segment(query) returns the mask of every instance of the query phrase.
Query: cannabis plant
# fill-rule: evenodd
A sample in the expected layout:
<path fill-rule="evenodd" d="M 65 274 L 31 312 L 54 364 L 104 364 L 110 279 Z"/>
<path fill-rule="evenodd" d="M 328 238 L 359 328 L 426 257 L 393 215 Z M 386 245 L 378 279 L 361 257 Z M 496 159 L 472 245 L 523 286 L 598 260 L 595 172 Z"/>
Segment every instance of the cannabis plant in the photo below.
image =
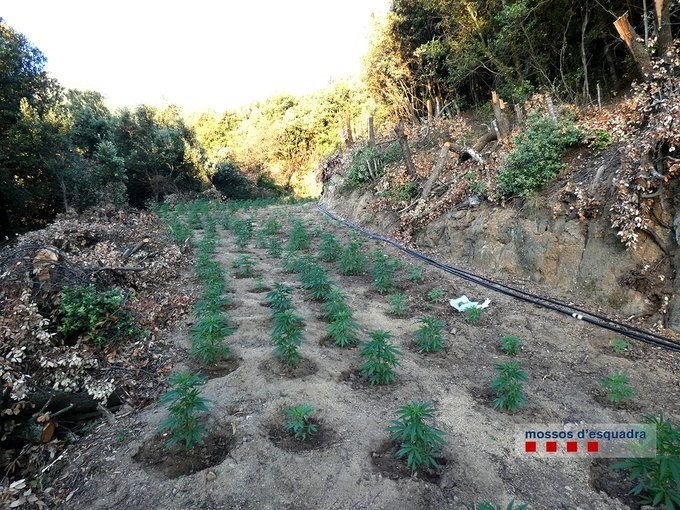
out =
<path fill-rule="evenodd" d="M 670 419 L 665 419 L 663 413 L 659 411 L 657 415 L 646 415 L 643 421 L 656 429 L 656 456 L 648 458 L 632 458 L 626 459 L 613 465 L 613 469 L 618 470 L 624 469 L 628 471 L 629 481 L 636 483 L 630 493 L 640 498 L 639 502 L 643 505 L 657 506 L 663 504 L 667 510 L 672 510 L 680 507 L 680 426 L 674 426 Z"/>
<path fill-rule="evenodd" d="M 443 438 L 444 432 L 426 423 L 425 420 L 433 418 L 435 410 L 430 403 L 414 401 L 397 409 L 397 419 L 392 421 L 387 430 L 391 434 L 390 439 L 402 444 L 396 454 L 398 458 L 405 459 L 407 465 L 413 472 L 421 468 L 438 468 L 436 458 L 440 455 L 442 446 L 446 443 Z"/>
<path fill-rule="evenodd" d="M 235 242 L 236 246 L 240 248 L 245 248 L 250 240 L 253 234 L 253 228 L 251 219 L 241 219 L 239 220 L 234 220 L 233 224 L 234 232 L 236 237 Z"/>
<path fill-rule="evenodd" d="M 359 325 L 352 320 L 351 312 L 347 311 L 341 311 L 343 312 L 336 313 L 331 322 L 327 327 L 326 330 L 333 341 L 336 345 L 343 348 L 358 342 L 358 336 L 357 336 Z"/>
<path fill-rule="evenodd" d="M 309 247 L 310 243 L 309 237 L 303 224 L 301 221 L 296 219 L 293 223 L 288 242 L 287 249 L 291 251 L 298 251 L 305 250 Z"/>
<path fill-rule="evenodd" d="M 274 327 L 272 335 L 272 339 L 275 345 L 274 353 L 284 362 L 290 364 L 294 364 L 298 362 L 300 358 L 298 349 L 302 341 L 302 332 L 304 328 L 304 323 L 301 317 L 298 316 L 290 309 L 276 313 L 274 316 Z"/>
<path fill-rule="evenodd" d="M 313 434 L 317 431 L 317 427 L 313 422 L 312 424 L 311 416 L 314 411 L 312 407 L 307 404 L 302 404 L 297 406 L 286 408 L 285 413 L 288 419 L 284 426 L 284 430 L 291 433 L 297 440 L 304 440 L 309 436 Z"/>
<path fill-rule="evenodd" d="M 272 290 L 265 296 L 265 302 L 271 309 L 273 314 L 287 310 L 292 307 L 291 306 L 289 295 L 292 290 L 292 288 L 284 284 L 279 283 L 275 283 Z"/>
<path fill-rule="evenodd" d="M 635 394 L 629 384 L 629 380 L 627 375 L 623 373 L 614 373 L 607 376 L 600 380 L 599 384 L 607 391 L 610 402 L 614 404 L 620 404 L 635 397 Z"/>
<path fill-rule="evenodd" d="M 237 259 L 232 262 L 232 267 L 236 269 L 236 275 L 243 277 L 248 277 L 252 275 L 254 264 L 249 255 L 244 254 Z"/>
<path fill-rule="evenodd" d="M 255 291 L 257 292 L 261 292 L 266 291 L 267 287 L 264 281 L 264 277 L 262 276 L 257 276 L 254 281 L 255 287 Z"/>
<path fill-rule="evenodd" d="M 429 300 L 434 303 L 440 303 L 444 296 L 444 291 L 438 288 L 434 288 L 429 291 L 427 295 Z"/>
<path fill-rule="evenodd" d="M 365 257 L 361 252 L 359 243 L 355 241 L 351 241 L 346 246 L 338 259 L 337 265 L 340 273 L 344 275 L 360 275 L 364 273 Z"/>
<path fill-rule="evenodd" d="M 416 283 L 421 283 L 423 279 L 423 270 L 421 266 L 411 265 L 413 266 L 409 266 L 409 278 L 411 282 Z"/>
<path fill-rule="evenodd" d="M 495 392 L 496 396 L 493 402 L 494 409 L 503 409 L 513 413 L 519 407 L 526 403 L 526 399 L 523 392 L 522 383 L 528 378 L 516 362 L 509 362 L 507 363 L 494 365 L 495 370 L 498 372 L 498 376 L 491 382 L 491 389 Z"/>
<path fill-rule="evenodd" d="M 231 351 L 224 339 L 234 333 L 234 329 L 227 325 L 226 317 L 222 313 L 213 312 L 201 316 L 192 327 L 189 334 L 192 342 L 191 349 L 191 356 L 198 358 L 205 364 L 213 364 L 221 359 L 228 357 Z"/>
<path fill-rule="evenodd" d="M 503 351 L 507 355 L 512 356 L 516 356 L 519 352 L 522 343 L 520 339 L 514 336 L 505 336 L 500 339 L 500 346 Z"/>
<path fill-rule="evenodd" d="M 483 313 L 483 309 L 475 306 L 466 309 L 465 314 L 467 322 L 472 325 L 476 325 L 481 318 Z"/>
<path fill-rule="evenodd" d="M 169 223 L 169 227 L 171 231 L 174 240 L 176 244 L 183 244 L 192 240 L 193 235 L 193 231 L 187 227 L 187 225 L 182 222 L 178 215 L 174 215 Z"/>
<path fill-rule="evenodd" d="M 345 301 L 346 297 L 337 287 L 332 287 L 326 297 L 323 307 L 323 315 L 330 323 L 341 314 L 346 313 L 351 315 L 351 310 Z"/>
<path fill-rule="evenodd" d="M 280 230 L 280 225 L 276 218 L 271 217 L 267 219 L 264 224 L 262 230 L 267 235 L 272 235 L 277 234 Z"/>
<path fill-rule="evenodd" d="M 441 321 L 435 317 L 427 316 L 422 316 L 419 320 L 421 326 L 416 332 L 415 336 L 417 345 L 420 352 L 435 352 L 442 349 L 443 342 L 442 331 L 443 325 Z"/>
<path fill-rule="evenodd" d="M 330 292 L 332 285 L 331 281 L 328 278 L 324 269 L 316 264 L 308 264 L 305 270 L 299 273 L 299 277 L 302 287 L 308 290 L 313 299 L 321 301 L 325 301 Z"/>
<path fill-rule="evenodd" d="M 204 379 L 198 374 L 192 374 L 188 372 L 179 372 L 170 376 L 169 381 L 170 389 L 160 397 L 160 402 L 167 405 L 169 415 L 158 427 L 159 431 L 169 430 L 170 438 L 167 444 L 169 449 L 179 444 L 186 449 L 202 444 L 207 431 L 201 424 L 197 414 L 208 410 L 208 401 L 201 397 L 198 388 L 204 383 Z"/>
<path fill-rule="evenodd" d="M 266 237 L 266 233 L 261 229 L 260 228 L 255 235 L 255 246 L 256 248 L 260 248 L 262 249 L 267 247 L 268 245 L 268 238 Z"/>
<path fill-rule="evenodd" d="M 268 255 L 274 258 L 280 258 L 282 254 L 282 248 L 279 240 L 275 237 L 271 237 L 268 242 L 267 251 Z"/>
<path fill-rule="evenodd" d="M 380 249 L 376 248 L 373 255 L 373 267 L 372 271 L 373 275 L 373 283 L 379 293 L 384 294 L 388 293 L 394 286 L 394 275 L 399 266 L 399 261 L 396 259 L 388 260 L 384 253 Z"/>
<path fill-rule="evenodd" d="M 406 311 L 406 295 L 402 293 L 397 293 L 389 296 L 390 307 L 388 313 L 395 316 L 400 317 L 404 315 Z"/>
<path fill-rule="evenodd" d="M 612 340 L 610 345 L 614 353 L 620 354 L 627 350 L 628 346 L 628 345 L 624 340 L 616 338 Z"/>
<path fill-rule="evenodd" d="M 398 358 L 402 352 L 396 347 L 386 341 L 392 336 L 389 332 L 381 330 L 377 330 L 369 333 L 371 340 L 360 344 L 360 356 L 365 360 L 361 367 L 362 373 L 368 380 L 371 385 L 380 385 L 389 383 L 395 380 L 396 376 L 394 369 L 399 363 Z"/>
<path fill-rule="evenodd" d="M 332 234 L 322 234 L 319 246 L 319 257 L 322 261 L 327 262 L 334 262 L 338 257 L 340 253 L 341 249 L 335 238 Z"/>

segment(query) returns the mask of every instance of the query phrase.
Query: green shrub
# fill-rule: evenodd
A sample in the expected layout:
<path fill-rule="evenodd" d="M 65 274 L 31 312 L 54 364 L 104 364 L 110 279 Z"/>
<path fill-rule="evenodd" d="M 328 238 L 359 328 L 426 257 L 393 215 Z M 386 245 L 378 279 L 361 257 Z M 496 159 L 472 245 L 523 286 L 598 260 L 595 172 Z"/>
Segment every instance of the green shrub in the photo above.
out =
<path fill-rule="evenodd" d="M 406 295 L 402 293 L 397 293 L 389 296 L 390 307 L 388 313 L 395 316 L 400 317 L 404 315 L 406 311 Z"/>
<path fill-rule="evenodd" d="M 287 249 L 291 251 L 299 251 L 309 249 L 310 242 L 309 237 L 303 224 L 300 220 L 296 219 L 293 223 L 288 242 Z"/>
<path fill-rule="evenodd" d="M 304 440 L 309 436 L 317 432 L 317 427 L 311 420 L 311 416 L 314 411 L 312 407 L 307 404 L 302 404 L 297 406 L 286 408 L 285 413 L 288 419 L 284 426 L 284 430 L 291 433 L 297 440 Z"/>
<path fill-rule="evenodd" d="M 233 328 L 228 325 L 226 317 L 217 311 L 212 313 L 207 313 L 199 317 L 191 328 L 189 334 L 192 342 L 191 349 L 191 356 L 199 359 L 206 364 L 213 364 L 222 359 L 230 356 L 230 348 L 224 340 L 234 332 Z"/>
<path fill-rule="evenodd" d="M 390 439 L 396 442 L 400 442 L 401 446 L 396 455 L 401 459 L 405 459 L 408 467 L 414 472 L 420 468 L 435 468 L 439 467 L 436 461 L 441 452 L 441 448 L 445 443 L 442 431 L 428 424 L 424 420 L 433 418 L 435 410 L 430 403 L 414 401 L 397 409 L 397 419 L 393 420 L 387 430 L 391 434 Z"/>
<path fill-rule="evenodd" d="M 332 234 L 322 234 L 319 246 L 319 257 L 322 261 L 327 262 L 332 262 L 336 261 L 340 253 L 341 249 L 335 238 Z"/>
<path fill-rule="evenodd" d="M 469 324 L 474 325 L 478 324 L 478 323 L 481 318 L 483 314 L 483 309 L 475 306 L 468 308 L 465 311 L 466 320 Z"/>
<path fill-rule="evenodd" d="M 442 329 L 443 325 L 441 321 L 435 317 L 427 316 L 422 316 L 419 320 L 421 326 L 416 332 L 415 336 L 417 345 L 420 352 L 435 352 L 441 350 L 443 345 Z"/>
<path fill-rule="evenodd" d="M 444 297 L 444 291 L 438 288 L 434 288 L 429 291 L 427 295 L 430 301 L 434 303 L 439 303 Z"/>
<path fill-rule="evenodd" d="M 607 391 L 610 402 L 614 404 L 619 404 L 629 400 L 635 397 L 635 394 L 629 384 L 629 380 L 627 375 L 623 373 L 615 373 L 606 376 L 598 382 Z"/>
<path fill-rule="evenodd" d="M 289 295 L 292 290 L 292 288 L 284 284 L 279 283 L 275 283 L 272 290 L 265 296 L 265 302 L 271 309 L 273 314 L 275 314 L 290 309 L 291 305 Z"/>
<path fill-rule="evenodd" d="M 496 397 L 493 402 L 494 409 L 503 409 L 513 413 L 518 408 L 526 403 L 526 399 L 523 392 L 522 383 L 528 378 L 516 362 L 509 362 L 507 363 L 494 365 L 494 369 L 498 372 L 498 376 L 491 382 L 491 389 L 496 393 Z"/>
<path fill-rule="evenodd" d="M 628 348 L 628 344 L 623 340 L 616 338 L 618 339 L 613 339 L 610 344 L 613 351 L 615 353 L 619 354 L 624 352 Z"/>
<path fill-rule="evenodd" d="M 376 289 L 380 294 L 387 294 L 394 286 L 394 276 L 400 264 L 397 259 L 388 260 L 384 253 L 378 248 L 376 248 L 373 254 L 373 282 Z"/>
<path fill-rule="evenodd" d="M 522 344 L 521 340 L 516 337 L 512 336 L 505 336 L 500 339 L 500 344 L 501 348 L 506 355 L 513 356 L 517 355 Z"/>
<path fill-rule="evenodd" d="M 137 326 L 131 313 L 122 307 L 126 300 L 124 294 L 119 290 L 98 291 L 93 283 L 83 287 L 65 287 L 60 295 L 59 308 L 58 331 L 66 341 L 75 341 L 79 336 L 98 345 L 111 344 L 126 339 L 137 339 L 141 337 L 142 333 L 141 329 Z"/>
<path fill-rule="evenodd" d="M 417 284 L 423 282 L 423 270 L 421 266 L 411 265 L 413 266 L 409 266 L 409 277 L 410 281 Z"/>
<path fill-rule="evenodd" d="M 514 148 L 507 158 L 505 164 L 497 177 L 499 190 L 504 197 L 518 196 L 526 196 L 541 189 L 558 174 L 564 165 L 560 160 L 566 148 L 577 144 L 581 139 L 582 135 L 578 129 L 568 121 L 555 122 L 548 116 L 541 116 L 533 113 L 528 119 L 526 129 L 514 138 Z"/>
<path fill-rule="evenodd" d="M 669 510 L 680 508 L 680 426 L 676 426 L 660 412 L 658 415 L 649 415 L 644 417 L 644 422 L 654 426 L 656 430 L 656 456 L 651 458 L 629 458 L 613 465 L 613 469 L 618 470 L 624 469 L 628 471 L 629 480 L 636 483 L 630 493 L 638 497 L 641 504 L 656 506 L 662 504 Z"/>
<path fill-rule="evenodd" d="M 267 251 L 268 255 L 274 258 L 280 258 L 282 254 L 282 248 L 280 242 L 277 238 L 271 237 L 268 242 Z"/>
<path fill-rule="evenodd" d="M 381 330 L 377 330 L 369 333 L 371 340 L 360 344 L 360 356 L 365 360 L 362 366 L 362 373 L 368 380 L 371 385 L 380 385 L 389 383 L 395 380 L 396 376 L 394 369 L 399 363 L 398 357 L 402 352 L 396 347 L 386 341 L 392 336 L 389 332 Z"/>
<path fill-rule="evenodd" d="M 238 276 L 247 277 L 251 276 L 253 272 L 254 263 L 251 259 L 249 255 L 242 255 L 237 259 L 232 262 L 232 267 L 237 270 L 236 273 Z"/>
<path fill-rule="evenodd" d="M 589 143 L 592 148 L 596 150 L 603 150 L 607 147 L 613 143 L 613 139 L 609 132 L 603 129 L 595 129 L 589 133 L 590 143 Z"/>
<path fill-rule="evenodd" d="M 393 163 L 400 160 L 401 156 L 401 152 L 398 144 L 394 142 L 383 148 L 364 146 L 355 152 L 351 161 L 344 184 L 349 187 L 356 187 L 372 181 L 380 177 L 384 171 L 385 165 Z"/>
<path fill-rule="evenodd" d="M 328 334 L 336 345 L 343 348 L 358 342 L 358 337 L 357 333 L 359 328 L 358 324 L 352 320 L 351 312 L 347 311 L 343 311 L 335 314 L 332 320 L 326 329 Z"/>
<path fill-rule="evenodd" d="M 167 443 L 168 449 L 178 445 L 188 449 L 203 443 L 203 438 L 207 433 L 206 429 L 200 423 L 197 413 L 208 410 L 208 402 L 200 396 L 198 387 L 204 384 L 204 379 L 198 374 L 192 374 L 188 372 L 180 372 L 169 376 L 170 389 L 159 398 L 161 403 L 167 405 L 169 415 L 158 427 L 159 431 L 169 430 L 170 438 Z"/>
<path fill-rule="evenodd" d="M 298 351 L 302 341 L 302 332 L 304 328 L 304 323 L 301 317 L 297 316 L 291 309 L 287 309 L 274 314 L 274 327 L 272 335 L 272 339 L 275 345 L 274 353 L 285 363 L 290 364 L 296 364 L 300 358 Z"/>
<path fill-rule="evenodd" d="M 365 257 L 361 252 L 359 243 L 355 241 L 351 241 L 346 246 L 342 252 L 337 262 L 339 271 L 342 275 L 360 275 L 364 273 Z"/>
<path fill-rule="evenodd" d="M 212 178 L 212 182 L 215 187 L 224 197 L 232 199 L 245 199 L 250 197 L 253 192 L 253 185 L 238 168 L 235 164 L 231 162 L 224 161 L 217 164 L 215 173 Z"/>

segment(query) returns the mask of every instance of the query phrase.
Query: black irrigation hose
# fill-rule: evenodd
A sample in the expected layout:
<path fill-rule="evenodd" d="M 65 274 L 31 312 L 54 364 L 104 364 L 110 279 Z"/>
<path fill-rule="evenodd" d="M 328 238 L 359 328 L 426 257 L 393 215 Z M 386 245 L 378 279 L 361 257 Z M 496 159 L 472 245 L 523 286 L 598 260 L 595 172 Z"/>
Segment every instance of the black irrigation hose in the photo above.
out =
<path fill-rule="evenodd" d="M 617 333 L 655 346 L 673 351 L 680 352 L 680 344 L 670 339 L 615 320 L 554 299 L 540 296 L 522 290 L 458 268 L 441 263 L 406 247 L 388 238 L 367 231 L 333 214 L 322 206 L 317 204 L 316 207 L 327 216 L 355 230 L 372 239 L 384 242 L 411 256 L 448 273 L 486 288 L 557 312 Z"/>

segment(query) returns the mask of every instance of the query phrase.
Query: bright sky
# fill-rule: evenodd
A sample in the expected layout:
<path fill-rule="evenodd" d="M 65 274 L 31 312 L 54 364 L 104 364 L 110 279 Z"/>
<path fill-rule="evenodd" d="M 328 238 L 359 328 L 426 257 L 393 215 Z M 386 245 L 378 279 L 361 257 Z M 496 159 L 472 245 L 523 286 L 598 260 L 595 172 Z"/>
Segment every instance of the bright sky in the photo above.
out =
<path fill-rule="evenodd" d="M 323 88 L 331 79 L 359 74 L 362 56 L 367 48 L 372 13 L 383 15 L 389 7 L 389 0 L 96 0 L 2 0 L 0 15 L 9 25 L 23 34 L 46 55 L 48 71 L 66 87 L 98 90 L 113 105 L 159 104 L 175 103 L 189 110 L 209 108 L 220 110 L 262 99 L 278 92 L 305 93 Z"/>

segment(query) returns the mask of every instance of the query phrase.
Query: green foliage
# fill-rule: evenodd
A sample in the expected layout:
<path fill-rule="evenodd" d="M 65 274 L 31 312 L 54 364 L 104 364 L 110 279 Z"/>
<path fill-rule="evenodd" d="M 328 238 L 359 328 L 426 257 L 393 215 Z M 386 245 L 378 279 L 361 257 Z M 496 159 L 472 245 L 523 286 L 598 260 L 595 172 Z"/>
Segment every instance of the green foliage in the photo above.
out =
<path fill-rule="evenodd" d="M 483 309 L 475 306 L 468 308 L 465 311 L 466 320 L 469 324 L 474 325 L 478 324 L 478 323 L 481 318 L 483 314 Z"/>
<path fill-rule="evenodd" d="M 302 404 L 297 406 L 286 408 L 285 413 L 288 419 L 284 426 L 284 430 L 291 433 L 297 440 L 304 440 L 309 436 L 317 432 L 317 427 L 311 420 L 311 416 L 314 411 L 312 407 L 307 404 Z"/>
<path fill-rule="evenodd" d="M 494 369 L 498 372 L 498 376 L 491 382 L 491 389 L 495 392 L 496 396 L 493 402 L 494 408 L 513 412 L 518 408 L 526 403 L 526 399 L 523 391 L 522 384 L 527 378 L 526 374 L 522 371 L 517 363 L 513 361 L 507 363 L 494 365 Z"/>
<path fill-rule="evenodd" d="M 234 219 L 232 222 L 232 226 L 236 237 L 235 242 L 236 246 L 240 248 L 245 248 L 248 244 L 253 235 L 253 227 L 252 222 L 250 218 L 244 219 Z"/>
<path fill-rule="evenodd" d="M 615 464 L 612 469 L 620 470 L 624 469 L 628 471 L 629 480 L 636 483 L 630 493 L 637 496 L 641 504 L 656 506 L 661 504 L 665 505 L 666 510 L 672 510 L 680 507 L 680 426 L 675 426 L 669 419 L 665 419 L 663 413 L 659 411 L 658 415 L 649 415 L 644 417 L 644 422 L 654 426 L 656 433 L 656 456 L 652 458 L 630 458 Z"/>
<path fill-rule="evenodd" d="M 333 234 L 328 233 L 321 236 L 321 240 L 319 246 L 319 257 L 322 261 L 327 262 L 335 262 L 340 254 L 341 248 L 337 242 Z"/>
<path fill-rule="evenodd" d="M 413 197 L 416 193 L 418 189 L 414 183 L 410 182 L 406 182 L 397 188 L 394 194 L 398 201 L 406 201 Z"/>
<path fill-rule="evenodd" d="M 373 255 L 373 283 L 377 290 L 381 294 L 385 294 L 391 291 L 394 286 L 394 276 L 400 264 L 398 259 L 394 259 L 388 260 L 384 253 L 378 248 L 375 248 Z"/>
<path fill-rule="evenodd" d="M 345 301 L 345 297 L 340 290 L 333 286 L 326 297 L 323 307 L 323 316 L 330 322 L 334 321 L 335 318 L 345 313 L 351 315 L 351 310 Z"/>
<path fill-rule="evenodd" d="M 398 144 L 394 142 L 382 148 L 378 146 L 374 147 L 364 146 L 355 152 L 347 172 L 347 176 L 345 181 L 345 185 L 351 187 L 356 187 L 375 180 L 383 174 L 385 166 L 396 162 L 401 159 L 401 152 Z"/>
<path fill-rule="evenodd" d="M 328 278 L 324 269 L 315 263 L 308 263 L 303 271 L 299 272 L 299 277 L 302 287 L 308 291 L 313 299 L 321 301 L 325 301 L 330 293 L 332 287 L 332 283 Z"/>
<path fill-rule="evenodd" d="M 265 233 L 262 229 L 261 229 L 256 232 L 255 237 L 255 247 L 258 248 L 266 248 L 268 244 L 268 240 Z"/>
<path fill-rule="evenodd" d="M 225 339 L 235 331 L 227 324 L 227 320 L 222 313 L 211 311 L 204 314 L 198 317 L 195 323 L 191 328 L 189 334 L 192 342 L 191 349 L 191 356 L 199 359 L 205 364 L 213 364 L 220 360 L 229 356 L 231 351 Z"/>
<path fill-rule="evenodd" d="M 274 258 L 280 258 L 282 254 L 282 248 L 280 242 L 277 238 L 273 237 L 268 240 L 267 254 Z"/>
<path fill-rule="evenodd" d="M 505 197 L 516 196 L 526 196 L 531 193 L 538 191 L 557 175 L 564 165 L 560 160 L 566 148 L 577 144 L 582 136 L 579 130 L 568 121 L 563 121 L 558 124 L 548 116 L 541 116 L 534 114 L 529 117 L 526 129 L 514 138 L 514 149 L 508 156 L 503 168 L 499 173 L 497 178 L 500 191 Z"/>
<path fill-rule="evenodd" d="M 515 356 L 519 353 L 522 343 L 520 339 L 514 336 L 505 336 L 500 339 L 500 344 L 501 348 L 505 354 L 511 356 Z"/>
<path fill-rule="evenodd" d="M 401 350 L 386 341 L 392 336 L 389 332 L 381 330 L 377 330 L 369 333 L 371 340 L 363 343 L 359 346 L 360 350 L 360 356 L 365 360 L 361 367 L 362 373 L 368 380 L 371 385 L 378 385 L 387 384 L 395 380 L 396 376 L 394 369 L 399 363 L 398 358 L 401 354 Z"/>
<path fill-rule="evenodd" d="M 421 266 L 411 265 L 408 270 L 409 276 L 410 281 L 417 284 L 423 282 L 423 270 Z"/>
<path fill-rule="evenodd" d="M 430 301 L 434 303 L 439 303 L 444 297 L 444 291 L 438 288 L 433 288 L 428 292 L 427 296 Z"/>
<path fill-rule="evenodd" d="M 635 394 L 629 384 L 629 380 L 627 375 L 623 373 L 613 373 L 602 378 L 598 383 L 607 391 L 610 402 L 614 404 L 620 404 L 629 400 L 635 397 Z"/>
<path fill-rule="evenodd" d="M 275 314 L 290 309 L 291 305 L 289 295 L 292 290 L 292 288 L 284 284 L 279 283 L 275 283 L 273 289 L 266 295 L 265 302 L 271 309 L 273 314 Z"/>
<path fill-rule="evenodd" d="M 628 346 L 628 345 L 624 340 L 616 338 L 612 340 L 610 345 L 614 353 L 620 354 L 627 350 Z"/>
<path fill-rule="evenodd" d="M 180 372 L 169 376 L 170 389 L 159 398 L 161 403 L 167 405 L 169 415 L 158 427 L 159 431 L 169 430 L 171 436 L 167 444 L 169 448 L 179 445 L 186 449 L 203 444 L 203 438 L 208 432 L 201 424 L 197 414 L 208 410 L 208 402 L 200 396 L 198 387 L 204 384 L 204 379 L 198 374 L 192 374 L 188 372 Z"/>
<path fill-rule="evenodd" d="M 222 161 L 217 163 L 214 174 L 211 179 L 214 186 L 224 197 L 234 199 L 241 199 L 250 198 L 254 193 L 253 184 L 239 170 L 235 164 L 231 162 Z"/>
<path fill-rule="evenodd" d="M 414 401 L 397 409 L 397 419 L 391 421 L 391 425 L 386 429 L 390 434 L 390 440 L 400 442 L 401 446 L 396 455 L 401 459 L 405 459 L 408 467 L 414 472 L 420 468 L 435 468 L 439 467 L 436 461 L 441 452 L 441 447 L 446 443 L 443 438 L 444 432 L 426 423 L 425 420 L 433 418 L 435 410 L 430 403 Z"/>
<path fill-rule="evenodd" d="M 610 133 L 603 129 L 595 129 L 587 135 L 591 139 L 590 144 L 591 147 L 596 150 L 603 150 L 607 147 L 613 143 L 613 139 Z"/>
<path fill-rule="evenodd" d="M 60 295 L 58 331 L 69 343 L 81 337 L 97 345 L 112 344 L 125 339 L 139 339 L 143 333 L 136 324 L 133 317 L 129 311 L 123 308 L 126 296 L 119 290 L 98 291 L 93 283 L 82 287 L 65 287 Z"/>
<path fill-rule="evenodd" d="M 265 222 L 262 229 L 266 235 L 273 235 L 277 234 L 280 230 L 280 225 L 276 218 L 270 216 Z"/>
<path fill-rule="evenodd" d="M 351 241 L 344 248 L 337 262 L 339 272 L 344 275 L 359 275 L 363 274 L 366 257 L 361 252 L 359 243 L 355 241 Z"/>
<path fill-rule="evenodd" d="M 407 296 L 402 293 L 396 293 L 390 296 L 389 295 L 390 307 L 388 313 L 395 316 L 400 317 L 404 315 L 406 311 L 406 304 Z"/>
<path fill-rule="evenodd" d="M 238 276 L 245 277 L 250 277 L 253 273 L 254 263 L 251 259 L 249 255 L 244 254 L 240 256 L 232 262 L 232 267 L 237 270 L 236 272 Z"/>
<path fill-rule="evenodd" d="M 182 222 L 178 214 L 174 214 L 171 219 L 169 225 L 170 230 L 174 240 L 177 244 L 181 245 L 192 240 L 193 234 L 193 230 L 188 228 L 186 224 Z"/>
<path fill-rule="evenodd" d="M 299 361 L 300 357 L 298 349 L 302 341 L 302 332 L 304 328 L 304 323 L 301 317 L 297 316 L 292 309 L 287 309 L 274 314 L 274 326 L 272 334 L 272 339 L 275 345 L 274 353 L 285 363 L 290 364 L 295 364 Z"/>
<path fill-rule="evenodd" d="M 300 220 L 296 219 L 293 222 L 289 237 L 289 240 L 286 248 L 291 251 L 299 251 L 309 249 L 310 241 L 304 225 Z"/>
<path fill-rule="evenodd" d="M 121 207 L 127 204 L 127 191 L 126 187 L 127 179 L 127 175 L 125 171 L 125 161 L 119 155 L 115 144 L 109 140 L 103 140 L 96 147 L 93 157 L 94 163 L 92 172 L 93 183 L 97 188 L 101 200 L 108 201 L 117 206 Z"/>
<path fill-rule="evenodd" d="M 443 345 L 442 329 L 443 325 L 441 321 L 435 317 L 427 316 L 422 316 L 419 320 L 421 326 L 416 332 L 415 336 L 417 345 L 420 352 L 435 352 L 441 350 Z"/>
<path fill-rule="evenodd" d="M 336 345 L 343 348 L 349 346 L 358 342 L 358 334 L 359 325 L 353 321 L 351 312 L 344 310 L 335 313 L 329 325 L 327 326 L 326 331 Z"/>
<path fill-rule="evenodd" d="M 254 282 L 255 284 L 255 289 L 257 292 L 261 292 L 267 289 L 267 287 L 264 281 L 264 277 L 263 276 L 260 276 L 256 277 Z"/>

